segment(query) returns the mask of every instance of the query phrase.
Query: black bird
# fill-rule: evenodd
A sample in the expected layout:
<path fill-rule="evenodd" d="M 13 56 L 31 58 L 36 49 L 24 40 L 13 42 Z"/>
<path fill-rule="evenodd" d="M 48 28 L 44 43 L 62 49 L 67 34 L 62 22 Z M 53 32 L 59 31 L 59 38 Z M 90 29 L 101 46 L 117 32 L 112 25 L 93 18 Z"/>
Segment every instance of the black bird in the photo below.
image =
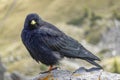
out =
<path fill-rule="evenodd" d="M 65 57 L 72 58 L 77 58 L 85 60 L 94 65 L 100 68 L 103 68 L 100 65 L 95 62 L 95 60 L 100 61 L 100 59 L 82 46 L 80 43 L 69 36 L 68 36 L 53 25 L 41 19 L 38 14 L 34 13 L 30 14 L 28 14 L 25 20 L 24 27 L 21 35 L 23 43 L 29 52 L 33 59 L 34 59 L 38 62 L 40 62 L 46 65 L 50 66 L 50 71 L 53 67 L 52 66 L 57 64 L 58 62 L 59 64 L 59 60 Z"/>

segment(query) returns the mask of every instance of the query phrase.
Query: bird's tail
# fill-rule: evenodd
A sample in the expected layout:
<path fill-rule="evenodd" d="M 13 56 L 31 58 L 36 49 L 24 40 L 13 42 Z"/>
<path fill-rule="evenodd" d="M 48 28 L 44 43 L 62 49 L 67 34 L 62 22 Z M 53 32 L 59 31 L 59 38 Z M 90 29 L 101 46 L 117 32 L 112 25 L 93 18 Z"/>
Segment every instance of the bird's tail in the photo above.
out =
<path fill-rule="evenodd" d="M 95 60 L 86 59 L 85 60 L 94 65 L 100 68 L 101 69 L 103 69 L 102 66 L 101 66 L 94 61 Z"/>

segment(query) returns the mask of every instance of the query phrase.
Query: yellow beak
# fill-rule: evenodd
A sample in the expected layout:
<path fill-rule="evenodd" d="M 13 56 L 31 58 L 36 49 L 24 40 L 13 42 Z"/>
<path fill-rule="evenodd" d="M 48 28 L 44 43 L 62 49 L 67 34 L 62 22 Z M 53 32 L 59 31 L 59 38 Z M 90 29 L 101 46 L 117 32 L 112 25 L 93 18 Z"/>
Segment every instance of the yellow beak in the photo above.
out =
<path fill-rule="evenodd" d="M 31 25 L 35 25 L 36 23 L 35 19 L 34 21 L 33 19 L 31 22 Z"/>

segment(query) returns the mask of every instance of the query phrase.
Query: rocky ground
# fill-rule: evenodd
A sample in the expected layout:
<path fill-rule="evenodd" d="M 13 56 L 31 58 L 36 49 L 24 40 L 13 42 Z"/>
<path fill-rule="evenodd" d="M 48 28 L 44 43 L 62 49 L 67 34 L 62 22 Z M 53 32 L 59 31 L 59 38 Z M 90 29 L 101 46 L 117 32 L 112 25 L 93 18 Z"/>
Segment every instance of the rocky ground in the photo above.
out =
<path fill-rule="evenodd" d="M 96 68 L 86 69 L 83 67 L 80 68 L 73 72 L 66 70 L 60 70 L 62 69 L 58 70 L 54 70 L 50 72 L 43 74 L 41 74 L 36 77 L 32 79 L 29 80 L 120 80 L 120 74 L 110 73 L 100 69 Z"/>

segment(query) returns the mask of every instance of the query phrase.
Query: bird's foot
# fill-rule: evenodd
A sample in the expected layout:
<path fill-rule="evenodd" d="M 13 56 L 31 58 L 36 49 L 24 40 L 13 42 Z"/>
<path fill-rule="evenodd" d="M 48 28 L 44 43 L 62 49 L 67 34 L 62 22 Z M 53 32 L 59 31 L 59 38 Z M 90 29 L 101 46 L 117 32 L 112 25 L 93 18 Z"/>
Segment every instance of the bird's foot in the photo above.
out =
<path fill-rule="evenodd" d="M 43 72 L 38 73 L 40 74 L 44 74 L 49 72 L 50 71 L 47 71 Z"/>
<path fill-rule="evenodd" d="M 53 69 L 54 70 L 59 69 L 59 67 L 55 67 L 49 70 L 44 72 L 40 72 L 40 74 L 50 73 Z"/>
<path fill-rule="evenodd" d="M 38 80 L 54 80 L 54 77 L 52 73 L 47 73 L 49 74 L 44 74 L 46 75 L 37 79 Z"/>
<path fill-rule="evenodd" d="M 56 67 L 52 68 L 52 70 L 56 70 L 61 68 L 59 67 Z"/>

